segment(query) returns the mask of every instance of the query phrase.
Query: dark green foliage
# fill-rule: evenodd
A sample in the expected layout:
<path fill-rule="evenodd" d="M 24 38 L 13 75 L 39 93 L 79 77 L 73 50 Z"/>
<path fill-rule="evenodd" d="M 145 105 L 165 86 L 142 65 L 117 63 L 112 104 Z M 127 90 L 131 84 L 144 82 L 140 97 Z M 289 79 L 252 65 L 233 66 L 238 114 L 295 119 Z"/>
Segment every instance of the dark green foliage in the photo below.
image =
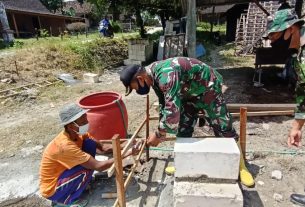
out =
<path fill-rule="evenodd" d="M 64 5 L 63 0 L 40 0 L 43 5 L 47 7 L 46 8 L 50 11 L 54 13 L 59 10 L 62 11 L 63 5 L 63 3 Z"/>

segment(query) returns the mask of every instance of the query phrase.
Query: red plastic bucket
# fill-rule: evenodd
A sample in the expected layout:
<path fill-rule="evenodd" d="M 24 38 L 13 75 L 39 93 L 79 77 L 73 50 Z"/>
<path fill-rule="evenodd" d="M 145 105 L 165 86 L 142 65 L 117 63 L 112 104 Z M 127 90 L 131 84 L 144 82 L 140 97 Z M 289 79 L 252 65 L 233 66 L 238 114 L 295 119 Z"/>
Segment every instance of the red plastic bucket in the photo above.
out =
<path fill-rule="evenodd" d="M 115 134 L 119 134 L 121 138 L 127 138 L 128 121 L 128 117 L 126 107 L 124 103 L 120 94 L 113 92 L 102 92 L 98 93 L 95 93 L 84 97 L 80 99 L 79 103 L 80 107 L 91 110 L 87 112 L 87 117 L 89 124 L 89 132 L 95 139 L 100 140 L 111 139 Z"/>

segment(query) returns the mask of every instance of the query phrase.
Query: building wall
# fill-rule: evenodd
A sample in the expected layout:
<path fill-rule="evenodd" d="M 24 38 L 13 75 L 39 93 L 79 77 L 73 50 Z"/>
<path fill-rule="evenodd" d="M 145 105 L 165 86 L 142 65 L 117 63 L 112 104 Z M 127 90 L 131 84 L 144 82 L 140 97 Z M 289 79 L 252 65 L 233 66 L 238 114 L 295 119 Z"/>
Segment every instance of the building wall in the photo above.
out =
<path fill-rule="evenodd" d="M 44 17 L 40 17 L 41 25 L 42 28 L 48 30 L 50 35 L 52 30 L 52 35 L 57 36 L 60 34 L 60 29 L 62 32 L 64 31 L 66 26 L 65 25 L 65 20 L 63 19 L 56 18 Z"/>
<path fill-rule="evenodd" d="M 16 14 L 15 12 L 15 18 L 19 33 L 21 38 L 33 37 L 36 33 L 35 28 L 40 29 L 46 29 L 50 35 L 52 30 L 52 35 L 57 36 L 60 34 L 59 30 L 64 31 L 66 27 L 66 23 L 72 22 L 70 20 L 66 20 L 62 18 L 51 17 L 41 16 L 39 17 L 40 19 L 41 28 L 39 28 L 39 22 L 38 17 L 37 15 L 23 14 Z M 15 29 L 13 18 L 13 14 L 12 13 L 8 13 L 8 18 L 9 24 L 11 29 L 15 31 L 15 36 L 17 35 Z"/>
<path fill-rule="evenodd" d="M 35 29 L 33 25 L 33 19 L 32 21 L 33 16 L 22 14 L 14 14 L 17 26 L 20 36 L 21 37 L 29 37 L 33 36 L 34 33 L 35 35 Z M 16 37 L 16 30 L 14 24 L 13 18 L 13 14 L 12 13 L 8 13 L 8 18 L 9 24 L 11 29 L 15 31 L 14 33 Z"/>

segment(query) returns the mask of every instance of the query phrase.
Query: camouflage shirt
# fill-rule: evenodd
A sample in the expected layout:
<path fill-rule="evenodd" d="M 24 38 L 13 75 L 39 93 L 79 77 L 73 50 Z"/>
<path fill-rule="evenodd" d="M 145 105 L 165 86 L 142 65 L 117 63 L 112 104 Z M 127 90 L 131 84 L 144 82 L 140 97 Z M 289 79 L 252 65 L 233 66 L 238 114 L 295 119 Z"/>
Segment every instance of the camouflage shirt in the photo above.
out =
<path fill-rule="evenodd" d="M 283 9 L 285 10 L 280 10 L 275 13 L 273 18 L 268 20 L 267 31 L 268 34 L 278 32 L 282 32 L 284 31 L 293 25 L 297 23 L 300 25 L 300 47 L 303 47 L 305 44 L 305 34 L 304 19 L 298 19 L 298 17 L 293 9 Z M 295 75 L 293 76 L 296 82 L 296 98 L 297 108 L 295 114 L 295 119 L 305 119 L 305 70 L 304 57 L 294 57 L 286 64 L 289 64 L 288 68 L 292 70 Z M 302 55 L 302 53 L 299 54 Z"/>
<path fill-rule="evenodd" d="M 190 101 L 196 97 L 205 94 L 205 98 L 214 98 L 214 93 L 221 93 L 221 87 L 213 91 L 209 90 L 214 84 L 221 85 L 223 81 L 221 75 L 209 66 L 195 59 L 183 57 L 176 57 L 161 61 L 157 61 L 146 67 L 147 72 L 150 73 L 153 79 L 153 87 L 159 99 L 160 109 L 160 116 L 159 131 L 176 134 L 178 129 L 180 118 L 181 103 L 183 100 Z"/>

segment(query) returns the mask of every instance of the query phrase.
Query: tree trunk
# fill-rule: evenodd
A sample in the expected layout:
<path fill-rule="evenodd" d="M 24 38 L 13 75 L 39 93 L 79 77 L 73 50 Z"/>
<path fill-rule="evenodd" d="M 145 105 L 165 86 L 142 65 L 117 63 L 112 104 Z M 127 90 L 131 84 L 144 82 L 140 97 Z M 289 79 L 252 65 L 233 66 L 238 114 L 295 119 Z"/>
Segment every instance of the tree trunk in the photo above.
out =
<path fill-rule="evenodd" d="M 166 22 L 165 15 L 164 11 L 161 11 L 159 14 L 161 22 L 161 23 L 163 30 L 163 35 L 165 32 Z"/>
<path fill-rule="evenodd" d="M 138 27 L 140 27 L 140 34 L 141 38 L 145 38 L 146 36 L 144 27 L 143 20 L 141 16 L 141 11 L 140 9 L 138 0 L 135 1 L 136 5 L 135 3 L 136 22 Z"/>
<path fill-rule="evenodd" d="M 113 21 L 115 21 L 119 20 L 119 12 L 117 6 L 117 1 L 116 0 L 112 0 L 111 3 L 110 7 L 111 7 L 113 17 Z"/>

